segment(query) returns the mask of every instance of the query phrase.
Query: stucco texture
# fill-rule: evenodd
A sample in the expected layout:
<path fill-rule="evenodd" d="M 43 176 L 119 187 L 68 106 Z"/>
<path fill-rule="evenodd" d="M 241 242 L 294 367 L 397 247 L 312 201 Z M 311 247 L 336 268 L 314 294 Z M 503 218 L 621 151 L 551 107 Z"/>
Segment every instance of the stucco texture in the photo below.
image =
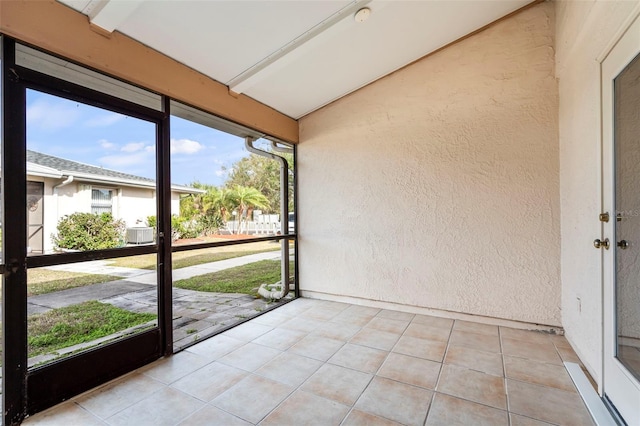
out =
<path fill-rule="evenodd" d="M 601 237 L 601 225 L 597 217 L 601 210 L 601 89 L 600 58 L 615 39 L 618 33 L 637 5 L 638 1 L 556 1 L 556 48 L 557 76 L 559 80 L 559 119 L 561 216 L 562 323 L 567 337 L 592 376 L 599 384 L 602 376 L 602 267 L 600 251 L 593 248 L 593 239 Z"/>
<path fill-rule="evenodd" d="M 299 204 L 300 284 L 302 291 L 337 295 L 549 325 L 560 325 L 560 232 L 559 211 L 558 100 L 554 64 L 554 5 L 544 2 L 504 20 L 479 33 L 415 63 L 301 119 L 298 153 Z"/>

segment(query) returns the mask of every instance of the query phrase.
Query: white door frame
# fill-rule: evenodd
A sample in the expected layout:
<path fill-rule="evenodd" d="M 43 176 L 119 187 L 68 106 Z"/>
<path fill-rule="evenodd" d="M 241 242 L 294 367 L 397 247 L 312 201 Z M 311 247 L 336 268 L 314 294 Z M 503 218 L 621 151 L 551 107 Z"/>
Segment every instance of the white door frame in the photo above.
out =
<path fill-rule="evenodd" d="M 640 383 L 620 362 L 616 357 L 616 327 L 615 306 L 616 298 L 614 286 L 616 271 L 615 267 L 616 237 L 615 181 L 614 132 L 614 105 L 613 80 L 640 52 L 640 20 L 636 16 L 601 63 L 602 123 L 602 200 L 603 212 L 609 212 L 610 220 L 603 224 L 602 237 L 610 240 L 611 249 L 603 251 L 603 369 L 602 392 L 612 403 L 628 424 L 640 425 Z M 640 241 L 636 245 L 640 249 Z"/>

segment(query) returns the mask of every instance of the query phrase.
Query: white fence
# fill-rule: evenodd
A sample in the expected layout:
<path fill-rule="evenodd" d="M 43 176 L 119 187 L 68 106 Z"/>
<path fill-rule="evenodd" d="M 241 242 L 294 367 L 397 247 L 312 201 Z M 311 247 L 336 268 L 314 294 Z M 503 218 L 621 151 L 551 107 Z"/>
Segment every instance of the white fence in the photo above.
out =
<path fill-rule="evenodd" d="M 227 222 L 225 230 L 232 233 L 249 234 L 275 234 L 281 231 L 281 226 L 279 218 L 279 215 L 254 215 L 254 221 L 243 221 L 233 220 Z"/>

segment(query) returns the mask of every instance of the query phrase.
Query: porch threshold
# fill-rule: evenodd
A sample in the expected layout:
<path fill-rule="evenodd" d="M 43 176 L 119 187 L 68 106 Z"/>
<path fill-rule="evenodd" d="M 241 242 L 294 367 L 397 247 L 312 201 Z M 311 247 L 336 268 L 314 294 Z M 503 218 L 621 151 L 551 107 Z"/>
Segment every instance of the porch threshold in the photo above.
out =
<path fill-rule="evenodd" d="M 614 418 L 599 396 L 578 364 L 571 362 L 564 362 L 565 367 L 568 372 L 596 425 L 601 426 L 615 426 L 619 424 Z"/>

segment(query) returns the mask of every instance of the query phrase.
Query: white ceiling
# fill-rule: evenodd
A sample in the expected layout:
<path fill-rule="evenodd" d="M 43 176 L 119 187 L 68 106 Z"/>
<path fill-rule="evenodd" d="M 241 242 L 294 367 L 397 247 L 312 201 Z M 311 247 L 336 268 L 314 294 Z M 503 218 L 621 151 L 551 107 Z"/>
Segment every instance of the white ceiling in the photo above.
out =
<path fill-rule="evenodd" d="M 227 85 L 232 91 L 245 94 L 289 116 L 297 119 L 379 78 L 528 4 L 532 0 L 425 0 L 421 1 L 381 0 L 307 0 L 287 1 L 243 0 L 227 1 L 153 0 L 58 0 L 89 16 L 92 23 L 110 31 L 117 30 Z M 369 19 L 361 23 L 355 22 L 354 15 L 363 6 L 372 9 Z"/>

